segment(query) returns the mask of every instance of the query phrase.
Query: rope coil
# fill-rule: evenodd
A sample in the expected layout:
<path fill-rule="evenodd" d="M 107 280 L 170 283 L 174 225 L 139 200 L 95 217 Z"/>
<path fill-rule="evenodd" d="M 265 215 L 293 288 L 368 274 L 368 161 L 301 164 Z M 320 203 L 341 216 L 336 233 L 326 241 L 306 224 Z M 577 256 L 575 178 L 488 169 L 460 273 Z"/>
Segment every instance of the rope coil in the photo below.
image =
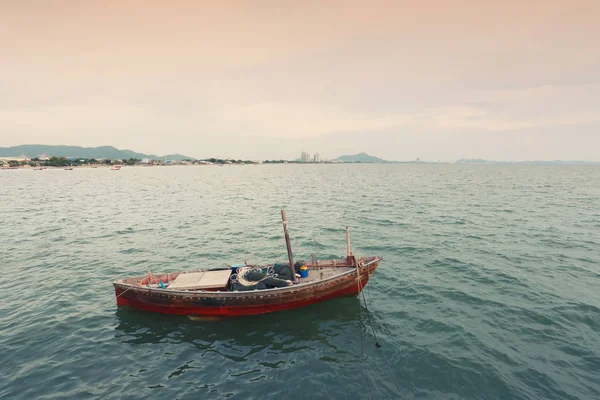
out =
<path fill-rule="evenodd" d="M 260 279 L 255 281 L 247 279 L 245 276 L 248 272 L 254 271 L 258 272 L 263 273 L 262 268 L 245 267 L 241 267 L 237 269 L 236 274 L 231 275 L 230 279 L 232 283 L 238 282 L 243 285 L 247 286 L 251 285 L 255 285 L 271 277 L 277 277 L 277 274 L 274 273 L 273 267 L 268 267 L 266 273 L 264 277 Z"/>

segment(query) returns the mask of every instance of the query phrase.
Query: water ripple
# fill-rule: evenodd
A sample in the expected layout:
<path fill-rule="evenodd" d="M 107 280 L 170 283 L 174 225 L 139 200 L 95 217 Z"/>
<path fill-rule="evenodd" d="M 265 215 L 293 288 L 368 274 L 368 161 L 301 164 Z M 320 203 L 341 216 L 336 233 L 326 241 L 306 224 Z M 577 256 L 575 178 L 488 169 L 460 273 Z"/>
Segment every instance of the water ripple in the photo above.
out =
<path fill-rule="evenodd" d="M 366 288 L 370 315 L 390 365 L 394 369 L 404 398 L 473 399 L 600 399 L 600 255 L 600 167 L 412 165 L 267 165 L 258 167 L 124 168 L 117 173 L 101 168 L 37 174 L 24 170 L 0 172 L 0 238 L 0 288 L 5 292 L 0 307 L 0 398 L 14 399 L 261 398 L 283 397 L 292 399 L 399 398 L 398 393 L 367 321 L 367 311 L 356 298 L 344 298 L 289 312 L 226 320 L 157 315 L 116 307 L 111 282 L 115 277 L 216 266 L 241 262 L 273 262 L 287 259 L 280 223 L 279 209 L 287 208 L 295 257 L 336 257 L 345 254 L 345 225 L 351 226 L 353 250 L 358 254 L 383 255 L 385 260 Z M 362 317 L 365 346 L 363 355 L 359 324 Z"/>

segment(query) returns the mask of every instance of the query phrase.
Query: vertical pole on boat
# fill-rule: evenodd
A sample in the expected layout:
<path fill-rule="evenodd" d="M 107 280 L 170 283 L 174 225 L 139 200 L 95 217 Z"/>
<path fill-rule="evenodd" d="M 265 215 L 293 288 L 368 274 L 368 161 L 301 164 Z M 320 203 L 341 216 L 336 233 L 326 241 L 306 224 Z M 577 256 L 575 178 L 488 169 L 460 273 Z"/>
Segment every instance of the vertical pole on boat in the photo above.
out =
<path fill-rule="evenodd" d="M 292 275 L 292 279 L 294 283 L 298 283 L 298 279 L 296 277 L 291 247 L 290 239 L 288 231 L 288 224 L 287 222 L 285 210 L 281 210 L 284 232 L 287 249 L 290 267 L 290 268 Z"/>
<path fill-rule="evenodd" d="M 351 257 L 353 255 L 351 250 L 350 237 L 350 231 L 348 226 L 346 226 L 346 232 L 347 250 L 347 257 Z"/>

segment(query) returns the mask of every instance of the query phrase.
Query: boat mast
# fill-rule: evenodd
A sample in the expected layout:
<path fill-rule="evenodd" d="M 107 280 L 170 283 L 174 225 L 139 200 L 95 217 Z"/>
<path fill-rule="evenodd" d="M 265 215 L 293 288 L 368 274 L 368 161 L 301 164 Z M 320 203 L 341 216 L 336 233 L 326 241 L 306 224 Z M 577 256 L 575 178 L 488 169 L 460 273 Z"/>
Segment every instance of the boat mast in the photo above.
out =
<path fill-rule="evenodd" d="M 346 232 L 347 250 L 347 257 L 351 257 L 353 255 L 351 250 L 350 237 L 350 231 L 348 226 L 346 226 Z"/>
<path fill-rule="evenodd" d="M 289 264 L 292 275 L 292 279 L 294 283 L 298 283 L 298 279 L 296 277 L 295 270 L 293 262 L 292 250 L 291 249 L 290 239 L 288 231 L 288 224 L 287 222 L 285 210 L 281 210 L 284 232 L 287 249 L 289 261 Z"/>
<path fill-rule="evenodd" d="M 350 241 L 350 231 L 348 226 L 346 226 L 346 231 L 347 251 L 347 261 L 350 265 L 354 265 L 356 264 L 356 260 L 353 253 L 352 253 Z"/>

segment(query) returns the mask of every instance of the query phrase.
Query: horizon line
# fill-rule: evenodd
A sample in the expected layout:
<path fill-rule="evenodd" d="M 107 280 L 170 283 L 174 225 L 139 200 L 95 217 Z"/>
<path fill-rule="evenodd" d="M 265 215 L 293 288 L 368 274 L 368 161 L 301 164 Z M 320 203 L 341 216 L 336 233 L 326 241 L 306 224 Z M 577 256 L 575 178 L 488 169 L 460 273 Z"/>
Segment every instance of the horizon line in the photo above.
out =
<path fill-rule="evenodd" d="M 531 159 L 509 160 L 488 159 L 473 157 L 463 157 L 453 160 L 443 160 L 429 161 L 425 159 L 416 158 L 411 160 L 388 160 L 369 154 L 364 151 L 358 151 L 357 153 L 351 154 L 343 154 L 333 158 L 326 158 L 326 160 L 335 160 L 344 157 L 349 157 L 361 155 L 366 155 L 370 157 L 375 157 L 381 160 L 381 162 L 367 161 L 361 163 L 438 163 L 442 164 L 447 163 L 459 163 L 462 161 L 473 164 L 478 163 L 583 163 L 600 164 L 600 160 L 570 159 Z M 189 157 L 179 152 L 177 152 L 161 156 L 150 153 L 149 154 L 126 148 L 119 148 L 113 145 L 85 146 L 79 145 L 28 143 L 11 146 L 0 146 L 0 149 L 7 149 L 24 146 L 72 147 L 76 147 L 88 149 L 95 149 L 105 147 L 110 147 L 119 151 L 129 151 L 140 154 L 149 155 L 154 155 L 159 158 L 162 158 L 174 155 L 185 157 L 194 160 L 205 160 L 213 158 L 223 160 L 238 160 L 242 158 L 228 157 L 224 158 L 218 157 Z M 260 161 L 289 161 L 293 162 L 299 159 L 267 158 Z M 244 161 L 254 161 L 249 158 Z M 7 156 L 10 157 L 21 157 L 20 156 Z M 325 163 L 324 161 L 319 163 Z"/>

